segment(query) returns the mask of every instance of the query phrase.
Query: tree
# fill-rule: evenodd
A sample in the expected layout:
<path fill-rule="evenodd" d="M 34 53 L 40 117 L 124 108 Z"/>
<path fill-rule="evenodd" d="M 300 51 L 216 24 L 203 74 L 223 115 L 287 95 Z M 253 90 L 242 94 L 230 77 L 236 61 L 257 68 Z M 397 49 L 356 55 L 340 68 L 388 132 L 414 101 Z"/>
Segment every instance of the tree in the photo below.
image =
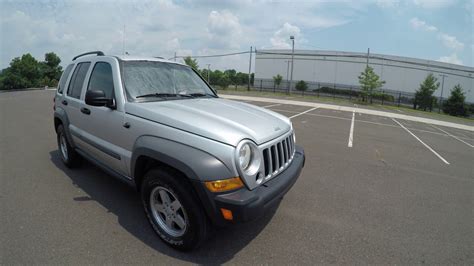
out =
<path fill-rule="evenodd" d="M 428 109 L 431 111 L 433 106 L 433 102 L 435 101 L 435 97 L 433 95 L 434 92 L 438 89 L 440 84 L 437 80 L 437 79 L 434 75 L 430 73 L 420 85 L 420 88 L 416 91 L 415 95 L 414 108 L 416 110 L 417 106 L 425 111 Z"/>
<path fill-rule="evenodd" d="M 237 74 L 236 70 L 232 69 L 227 69 L 229 70 L 225 70 L 224 73 L 230 80 L 232 84 L 237 84 L 236 74 Z"/>
<path fill-rule="evenodd" d="M 375 73 L 372 67 L 368 66 L 365 69 L 358 78 L 362 89 L 361 94 L 363 98 L 363 102 L 370 98 L 370 103 L 372 103 L 372 97 L 375 92 L 375 90 L 381 87 L 385 84 L 385 81 L 381 80 L 379 76 Z"/>
<path fill-rule="evenodd" d="M 199 70 L 199 68 L 198 63 L 196 59 L 193 59 L 189 56 L 185 57 L 184 60 L 185 64 L 189 66 L 195 70 Z"/>
<path fill-rule="evenodd" d="M 277 76 L 273 76 L 274 83 L 277 88 L 279 88 L 279 84 L 280 85 L 283 78 L 280 74 L 275 75 Z"/>
<path fill-rule="evenodd" d="M 40 81 L 40 86 L 56 86 L 58 81 L 60 78 L 62 71 L 62 67 L 59 65 L 61 61 L 59 57 L 53 52 L 50 52 L 45 54 L 45 61 L 41 62 L 40 65 L 40 70 L 42 77 Z"/>
<path fill-rule="evenodd" d="M 307 87 L 307 83 L 305 81 L 301 80 L 295 85 L 296 90 L 302 91 L 306 91 L 308 86 Z"/>
<path fill-rule="evenodd" d="M 453 116 L 468 116 L 467 107 L 465 103 L 465 94 L 460 84 L 456 84 L 451 91 L 451 94 L 447 101 L 444 103 L 443 108 L 443 112 Z"/>
<path fill-rule="evenodd" d="M 32 55 L 28 53 L 21 56 L 21 58 L 17 57 L 12 60 L 9 67 L 3 71 L 2 70 L 2 75 L 0 87 L 2 89 L 20 89 L 33 87 L 37 87 L 39 83 L 41 76 L 39 64 L 38 62 Z"/>

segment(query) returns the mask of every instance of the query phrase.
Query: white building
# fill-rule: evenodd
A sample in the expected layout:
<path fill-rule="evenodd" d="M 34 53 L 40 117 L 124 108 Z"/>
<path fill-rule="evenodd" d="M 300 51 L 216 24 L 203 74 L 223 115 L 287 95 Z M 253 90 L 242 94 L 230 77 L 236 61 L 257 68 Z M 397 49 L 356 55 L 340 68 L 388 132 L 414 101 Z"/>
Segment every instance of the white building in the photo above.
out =
<path fill-rule="evenodd" d="M 474 104 L 474 68 L 435 61 L 404 57 L 376 54 L 371 53 L 368 58 L 369 64 L 380 77 L 386 82 L 382 89 L 394 92 L 400 91 L 407 94 L 414 93 L 429 73 L 433 73 L 441 84 L 444 75 L 444 87 L 443 98 L 447 98 L 451 90 L 456 84 L 460 84 L 465 92 L 467 101 Z M 323 86 L 341 88 L 358 88 L 358 77 L 367 64 L 367 53 L 361 53 L 330 51 L 305 50 L 294 50 L 294 61 L 293 84 L 300 80 L 310 83 L 310 89 L 318 88 L 314 86 Z M 291 50 L 258 50 L 255 61 L 255 80 L 254 84 L 257 88 L 261 84 L 267 88 L 273 86 L 273 76 L 279 74 L 284 78 L 280 87 L 285 88 L 289 85 L 285 82 L 290 79 L 291 67 Z M 434 95 L 439 97 L 442 89 L 441 85 Z"/>

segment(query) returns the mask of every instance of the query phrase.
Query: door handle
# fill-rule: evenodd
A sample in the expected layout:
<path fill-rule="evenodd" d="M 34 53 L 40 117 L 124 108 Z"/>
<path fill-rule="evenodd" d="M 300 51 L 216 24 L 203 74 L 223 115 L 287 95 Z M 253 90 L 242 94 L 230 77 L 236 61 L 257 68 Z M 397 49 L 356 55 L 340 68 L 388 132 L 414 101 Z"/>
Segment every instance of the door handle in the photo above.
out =
<path fill-rule="evenodd" d="M 63 100 L 62 103 L 64 105 L 68 105 L 68 102 L 65 100 Z"/>
<path fill-rule="evenodd" d="M 90 115 L 91 112 L 90 109 L 83 107 L 81 108 L 81 112 L 87 115 Z"/>

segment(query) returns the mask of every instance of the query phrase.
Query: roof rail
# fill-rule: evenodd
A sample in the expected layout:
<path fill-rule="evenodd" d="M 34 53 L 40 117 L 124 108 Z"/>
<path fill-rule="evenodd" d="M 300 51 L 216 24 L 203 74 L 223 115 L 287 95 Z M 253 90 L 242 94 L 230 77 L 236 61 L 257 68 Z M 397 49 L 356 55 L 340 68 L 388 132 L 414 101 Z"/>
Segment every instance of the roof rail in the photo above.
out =
<path fill-rule="evenodd" d="M 159 56 L 155 56 L 154 58 L 161 59 L 166 59 L 164 58 Z"/>
<path fill-rule="evenodd" d="M 90 51 L 92 52 L 88 52 L 75 56 L 73 59 L 73 61 L 80 57 L 87 55 L 94 54 L 96 54 L 98 56 L 102 56 L 105 54 L 101 51 Z"/>

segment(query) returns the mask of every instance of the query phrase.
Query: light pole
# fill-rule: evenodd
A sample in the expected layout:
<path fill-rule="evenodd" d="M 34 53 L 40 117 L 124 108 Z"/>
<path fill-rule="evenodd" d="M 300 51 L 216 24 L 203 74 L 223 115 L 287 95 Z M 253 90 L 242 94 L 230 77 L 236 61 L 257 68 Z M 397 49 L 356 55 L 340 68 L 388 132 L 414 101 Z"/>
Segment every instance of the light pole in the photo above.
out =
<path fill-rule="evenodd" d="M 289 70 L 290 62 L 292 61 L 288 60 L 285 60 L 285 61 L 287 65 L 286 80 L 288 84 L 289 81 Z"/>
<path fill-rule="evenodd" d="M 444 88 L 444 81 L 445 77 L 446 77 L 448 76 L 444 74 L 440 74 L 438 75 L 442 77 L 442 88 L 441 93 L 439 99 L 439 108 L 438 113 L 442 112 L 441 111 L 442 105 L 442 100 Z"/>
<path fill-rule="evenodd" d="M 289 89 L 289 94 L 291 94 L 292 84 L 293 80 L 293 76 L 294 60 L 294 36 L 290 36 L 290 40 L 292 41 L 292 51 L 291 68 L 290 80 Z"/>
<path fill-rule="evenodd" d="M 208 69 L 207 74 L 207 80 L 209 84 L 210 82 L 210 78 L 209 80 L 210 74 L 210 64 L 207 64 Z"/>

